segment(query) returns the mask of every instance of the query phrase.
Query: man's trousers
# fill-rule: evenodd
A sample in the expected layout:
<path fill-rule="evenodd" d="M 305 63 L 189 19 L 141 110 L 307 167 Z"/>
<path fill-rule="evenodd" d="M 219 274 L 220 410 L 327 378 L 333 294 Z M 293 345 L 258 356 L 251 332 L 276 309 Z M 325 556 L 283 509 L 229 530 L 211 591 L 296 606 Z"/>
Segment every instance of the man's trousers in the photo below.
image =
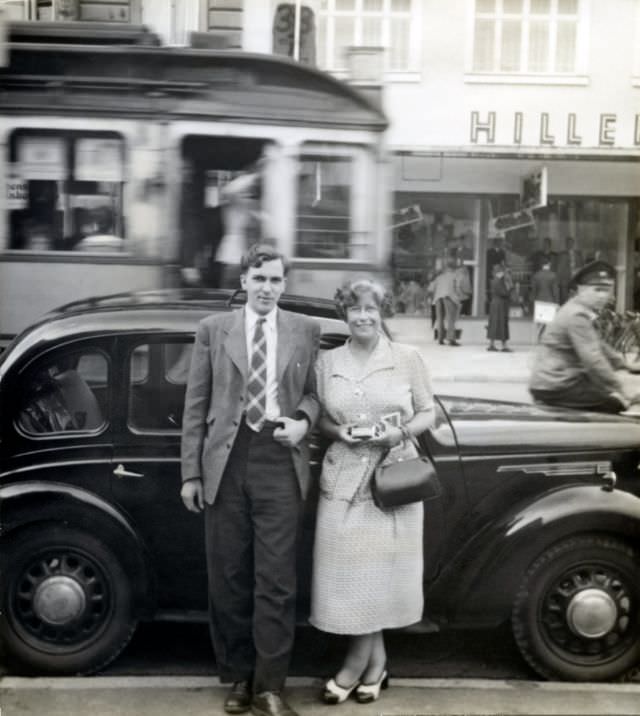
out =
<path fill-rule="evenodd" d="M 439 342 L 443 342 L 446 334 L 447 341 L 455 341 L 455 326 L 459 309 L 459 305 L 455 303 L 452 299 L 446 297 L 436 300 L 436 316 Z M 445 328 L 445 321 L 446 323 L 446 331 Z"/>
<path fill-rule="evenodd" d="M 205 533 L 209 589 L 210 629 L 221 682 L 252 680 L 254 693 L 282 690 L 287 673 L 294 639 L 296 610 L 296 551 L 301 499 L 290 450 L 273 439 L 274 423 L 269 423 L 257 434 L 242 422 L 214 503 L 205 507 Z"/>

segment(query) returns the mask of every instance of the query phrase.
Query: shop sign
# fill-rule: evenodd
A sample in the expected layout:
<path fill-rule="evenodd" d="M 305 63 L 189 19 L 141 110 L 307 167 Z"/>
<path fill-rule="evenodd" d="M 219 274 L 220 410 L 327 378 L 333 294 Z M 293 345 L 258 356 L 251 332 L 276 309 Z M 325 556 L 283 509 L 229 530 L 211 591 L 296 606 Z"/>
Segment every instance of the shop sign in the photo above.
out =
<path fill-rule="evenodd" d="M 19 210 L 27 208 L 28 198 L 28 182 L 21 177 L 13 176 L 9 176 L 6 181 L 7 192 L 6 199 L 6 208 L 9 210 Z"/>
<path fill-rule="evenodd" d="M 22 178 L 29 180 L 62 180 L 66 178 L 65 145 L 63 139 L 54 137 L 25 137 L 20 142 L 18 148 L 18 159 Z"/>
<path fill-rule="evenodd" d="M 123 182 L 122 143 L 117 139 L 85 138 L 76 140 L 75 147 L 75 167 L 74 178 L 78 181 L 111 182 Z"/>
<path fill-rule="evenodd" d="M 520 211 L 502 215 L 492 218 L 489 223 L 489 236 L 500 235 L 511 230 L 534 224 L 534 219 L 532 211 L 528 210 L 522 210 Z"/>
<path fill-rule="evenodd" d="M 496 143 L 496 136 L 499 123 L 501 131 L 511 131 L 511 142 L 517 146 L 523 145 L 525 128 L 531 137 L 536 136 L 539 146 L 559 146 L 578 147 L 586 143 L 583 137 L 584 127 L 591 133 L 596 144 L 601 147 L 610 147 L 624 143 L 624 139 L 617 136 L 618 115 L 614 113 L 602 113 L 591 118 L 588 123 L 574 112 L 569 112 L 565 117 L 543 111 L 538 114 L 527 114 L 516 112 L 512 114 L 489 111 L 484 116 L 478 111 L 470 111 L 470 140 L 472 144 L 480 144 L 483 137 L 485 144 L 491 145 Z M 635 148 L 640 146 L 640 114 L 635 113 L 634 118 L 634 130 L 632 136 L 627 138 Z"/>

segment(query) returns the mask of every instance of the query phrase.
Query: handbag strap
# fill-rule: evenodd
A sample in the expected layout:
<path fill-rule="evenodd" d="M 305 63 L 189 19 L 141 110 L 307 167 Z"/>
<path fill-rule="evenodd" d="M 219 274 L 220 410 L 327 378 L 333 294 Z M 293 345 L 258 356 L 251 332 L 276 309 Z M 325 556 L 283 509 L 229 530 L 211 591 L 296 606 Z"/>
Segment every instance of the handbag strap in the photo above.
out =
<path fill-rule="evenodd" d="M 403 438 L 402 442 L 404 443 L 408 440 L 413 444 L 417 451 L 419 457 L 424 457 L 425 453 L 415 435 L 409 432 L 407 428 L 402 429 Z M 378 466 L 379 465 L 386 461 L 390 453 L 393 448 L 389 448 L 383 452 L 378 462 Z"/>
<path fill-rule="evenodd" d="M 418 455 L 422 456 L 424 452 L 420 444 L 417 439 L 417 437 L 410 432 L 404 425 L 401 429 L 403 436 L 403 442 L 406 442 L 408 440 L 413 444 L 417 451 Z"/>

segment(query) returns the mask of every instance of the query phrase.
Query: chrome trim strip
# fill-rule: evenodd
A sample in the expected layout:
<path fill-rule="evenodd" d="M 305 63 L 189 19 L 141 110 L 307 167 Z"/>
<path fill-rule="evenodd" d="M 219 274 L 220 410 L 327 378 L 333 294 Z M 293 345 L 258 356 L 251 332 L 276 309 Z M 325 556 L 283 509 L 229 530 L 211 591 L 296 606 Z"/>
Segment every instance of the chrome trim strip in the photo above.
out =
<path fill-rule="evenodd" d="M 606 474 L 612 470 L 612 465 L 610 461 L 580 461 L 582 462 L 534 463 L 503 465 L 498 466 L 497 472 L 501 473 L 514 472 L 522 472 L 526 474 L 542 474 L 549 477 L 586 475 L 602 475 Z"/>

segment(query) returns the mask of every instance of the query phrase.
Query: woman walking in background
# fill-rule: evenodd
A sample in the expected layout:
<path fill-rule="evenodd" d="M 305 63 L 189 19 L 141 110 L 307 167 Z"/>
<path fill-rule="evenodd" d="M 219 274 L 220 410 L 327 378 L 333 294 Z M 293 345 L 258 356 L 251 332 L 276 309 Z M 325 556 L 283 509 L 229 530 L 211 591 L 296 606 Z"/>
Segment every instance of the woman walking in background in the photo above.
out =
<path fill-rule="evenodd" d="M 493 269 L 494 274 L 490 286 L 491 300 L 490 298 L 488 331 L 489 345 L 487 351 L 497 351 L 494 341 L 498 340 L 502 342 L 502 352 L 512 352 L 507 345 L 509 338 L 509 313 L 510 297 L 512 286 L 511 278 L 503 264 L 496 264 Z"/>

